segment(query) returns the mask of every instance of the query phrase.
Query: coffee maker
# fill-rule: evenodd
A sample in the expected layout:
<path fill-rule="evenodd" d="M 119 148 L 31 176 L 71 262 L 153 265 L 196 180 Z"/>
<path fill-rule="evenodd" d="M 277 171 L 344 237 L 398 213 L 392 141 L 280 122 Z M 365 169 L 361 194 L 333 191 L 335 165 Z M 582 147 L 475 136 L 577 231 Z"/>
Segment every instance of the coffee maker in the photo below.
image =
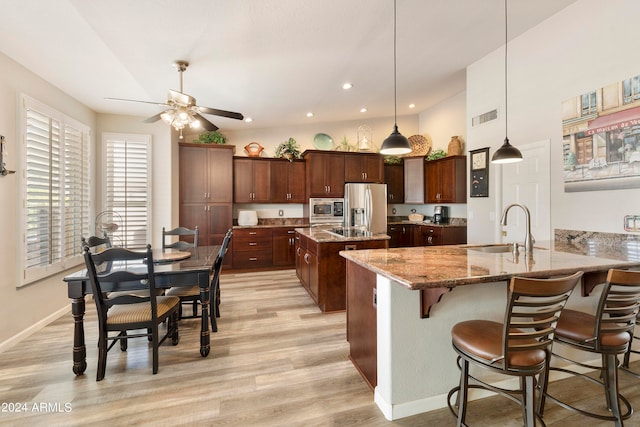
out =
<path fill-rule="evenodd" d="M 443 223 L 447 223 L 448 221 L 448 207 L 444 206 L 435 206 L 434 209 L 433 222 L 437 224 Z"/>

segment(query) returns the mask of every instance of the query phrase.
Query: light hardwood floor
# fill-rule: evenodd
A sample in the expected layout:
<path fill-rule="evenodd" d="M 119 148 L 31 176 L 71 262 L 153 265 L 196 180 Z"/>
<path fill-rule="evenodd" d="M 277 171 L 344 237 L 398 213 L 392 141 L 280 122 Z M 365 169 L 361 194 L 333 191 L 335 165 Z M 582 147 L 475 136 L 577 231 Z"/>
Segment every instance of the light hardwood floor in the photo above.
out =
<path fill-rule="evenodd" d="M 230 274 L 222 276 L 222 302 L 218 333 L 212 335 L 212 351 L 207 359 L 199 356 L 199 321 L 185 318 L 180 325 L 180 344 L 174 347 L 167 341 L 160 349 L 160 368 L 157 375 L 151 375 L 149 344 L 143 339 L 130 340 L 128 352 L 123 353 L 116 347 L 109 352 L 105 380 L 95 382 L 97 359 L 97 325 L 94 306 L 88 298 L 85 325 L 88 366 L 85 375 L 76 378 L 71 369 L 73 326 L 70 314 L 57 320 L 18 345 L 0 354 L 0 400 L 5 411 L 11 404 L 26 403 L 26 412 L 0 412 L 0 425 L 51 426 L 135 426 L 142 425 L 165 426 L 444 426 L 456 425 L 447 408 L 391 422 L 386 420 L 373 402 L 373 394 L 348 359 L 344 313 L 322 314 L 298 282 L 292 270 L 266 273 Z M 517 406 L 501 398 L 494 397 L 472 402 L 468 419 L 473 426 L 522 426 L 521 412 Z M 569 396 L 587 406 L 602 404 L 601 391 L 572 379 L 553 383 L 557 394 Z M 545 417 L 548 426 L 608 426 L 613 424 L 576 415 L 549 403 Z M 621 372 L 621 391 L 640 408 L 640 380 Z M 640 425 L 640 415 L 634 415 L 625 425 Z M 452 387 L 458 378 L 451 378 Z"/>

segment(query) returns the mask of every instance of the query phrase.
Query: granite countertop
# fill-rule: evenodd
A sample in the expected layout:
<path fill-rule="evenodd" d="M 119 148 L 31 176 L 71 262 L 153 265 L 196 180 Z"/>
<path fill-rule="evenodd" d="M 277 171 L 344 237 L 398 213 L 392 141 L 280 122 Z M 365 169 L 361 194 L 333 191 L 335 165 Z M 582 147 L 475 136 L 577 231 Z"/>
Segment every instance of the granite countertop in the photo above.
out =
<path fill-rule="evenodd" d="M 466 249 L 464 245 L 416 247 L 347 251 L 339 252 L 343 257 L 412 290 L 434 288 L 450 287 L 479 283 L 495 282 L 508 280 L 515 275 L 526 277 L 542 277 L 556 275 L 572 274 L 577 271 L 592 272 L 613 268 L 624 268 L 639 267 L 638 244 L 618 247 L 602 245 L 598 247 L 549 242 L 537 242 L 532 257 L 525 256 L 523 249 L 516 258 L 511 252 L 501 253 L 489 253 Z"/>
<path fill-rule="evenodd" d="M 295 230 L 301 234 L 319 243 L 341 242 L 354 241 L 387 240 L 391 238 L 385 234 L 374 234 L 370 236 L 356 237 L 344 237 L 328 233 L 326 228 L 320 227 L 312 227 L 310 228 L 296 228 Z"/>
<path fill-rule="evenodd" d="M 400 225 L 404 224 L 419 225 L 438 227 L 444 228 L 449 227 L 466 227 L 466 224 L 454 223 L 434 223 L 429 220 L 423 221 L 398 220 L 396 221 L 388 222 L 388 225 Z"/>

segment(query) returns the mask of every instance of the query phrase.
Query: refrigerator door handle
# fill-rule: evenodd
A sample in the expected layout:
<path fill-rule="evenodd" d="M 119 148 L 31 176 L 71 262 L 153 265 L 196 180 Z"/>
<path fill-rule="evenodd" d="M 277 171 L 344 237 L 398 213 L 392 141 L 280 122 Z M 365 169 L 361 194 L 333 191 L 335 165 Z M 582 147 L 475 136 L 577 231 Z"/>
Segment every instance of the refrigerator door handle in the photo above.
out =
<path fill-rule="evenodd" d="M 365 224 L 366 230 L 370 231 L 372 218 L 373 203 L 372 202 L 372 195 L 370 186 L 367 186 L 366 190 L 365 191 Z"/>

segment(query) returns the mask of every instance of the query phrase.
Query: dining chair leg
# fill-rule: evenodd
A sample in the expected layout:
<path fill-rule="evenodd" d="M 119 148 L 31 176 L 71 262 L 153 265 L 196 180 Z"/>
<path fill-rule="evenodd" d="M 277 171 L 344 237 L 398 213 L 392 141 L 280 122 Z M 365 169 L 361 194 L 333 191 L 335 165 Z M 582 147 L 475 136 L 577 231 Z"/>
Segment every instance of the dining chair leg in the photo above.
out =
<path fill-rule="evenodd" d="M 607 354 L 603 356 L 605 365 L 604 376 L 605 393 L 607 398 L 607 406 L 616 420 L 614 424 L 617 427 L 622 427 L 622 419 L 618 396 L 618 389 L 617 368 L 618 362 L 616 354 Z"/>
<path fill-rule="evenodd" d="M 119 340 L 120 342 L 120 346 L 122 352 L 127 351 L 128 346 L 128 342 L 127 338 L 123 338 Z M 119 334 L 120 337 L 125 337 L 127 336 L 127 332 L 125 331 L 121 331 Z"/>
<path fill-rule="evenodd" d="M 520 378 L 521 389 L 523 390 L 523 403 L 522 407 L 524 424 L 526 426 L 535 427 L 534 412 L 534 376 L 525 376 Z"/>
<path fill-rule="evenodd" d="M 536 404 L 536 413 L 539 417 L 543 417 L 546 400 L 546 395 L 548 387 L 548 383 L 550 367 L 551 355 L 551 351 L 547 352 L 547 356 L 544 370 L 540 374 L 538 382 L 538 389 L 539 395 Z"/>
<path fill-rule="evenodd" d="M 175 347 L 179 342 L 179 320 L 178 313 L 176 312 L 172 314 L 171 319 L 170 326 L 172 331 L 171 335 L 172 339 L 172 343 Z"/>
<path fill-rule="evenodd" d="M 96 377 L 96 381 L 100 381 L 104 378 L 106 371 L 107 347 L 107 341 L 106 337 L 101 335 L 99 338 L 98 349 L 98 365 Z"/>
<path fill-rule="evenodd" d="M 159 366 L 158 360 L 159 354 L 158 356 L 159 351 L 158 346 L 159 348 L 158 327 L 156 324 L 152 329 L 152 345 L 153 359 L 152 364 L 153 362 L 153 374 L 157 374 L 158 370 L 158 364 Z"/>

